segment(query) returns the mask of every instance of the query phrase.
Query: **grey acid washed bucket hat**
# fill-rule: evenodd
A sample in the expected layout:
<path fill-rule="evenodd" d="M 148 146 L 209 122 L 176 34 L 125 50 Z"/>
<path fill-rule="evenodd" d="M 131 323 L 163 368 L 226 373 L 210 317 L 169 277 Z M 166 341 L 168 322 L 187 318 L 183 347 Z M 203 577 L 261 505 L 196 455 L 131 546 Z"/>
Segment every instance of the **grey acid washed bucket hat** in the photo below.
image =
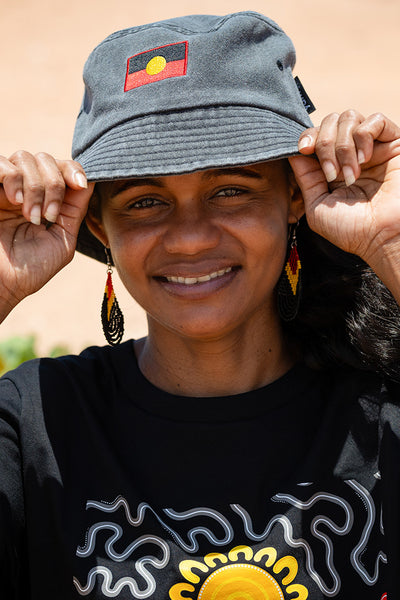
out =
<path fill-rule="evenodd" d="M 248 164 L 287 157 L 298 153 L 297 139 L 305 128 L 313 126 L 309 116 L 311 103 L 292 74 L 295 61 L 295 52 L 292 42 L 278 25 L 266 17 L 254 12 L 240 12 L 221 17 L 205 15 L 187 16 L 135 27 L 114 33 L 97 46 L 87 60 L 84 70 L 85 94 L 74 132 L 72 155 L 84 168 L 89 181 L 103 181 L 135 177 L 180 174 L 211 168 Z M 104 261 L 104 250 L 83 225 L 78 240 L 78 250 Z"/>

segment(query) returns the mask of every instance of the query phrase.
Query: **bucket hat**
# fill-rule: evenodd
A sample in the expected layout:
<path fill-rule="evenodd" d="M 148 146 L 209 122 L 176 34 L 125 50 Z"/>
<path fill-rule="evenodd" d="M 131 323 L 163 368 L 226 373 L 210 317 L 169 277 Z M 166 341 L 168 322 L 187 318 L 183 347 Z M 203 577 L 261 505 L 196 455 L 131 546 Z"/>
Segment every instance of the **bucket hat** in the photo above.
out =
<path fill-rule="evenodd" d="M 242 165 L 287 157 L 298 153 L 297 141 L 302 131 L 312 125 L 309 115 L 313 107 L 299 81 L 292 73 L 295 62 L 295 51 L 291 40 L 275 22 L 258 13 L 246 11 L 223 16 L 199 15 L 181 17 L 126 29 L 112 34 L 93 50 L 84 67 L 85 93 L 74 131 L 72 155 L 84 168 L 89 181 L 103 181 L 145 176 L 160 176 L 187 173 L 204 169 Z M 77 250 L 105 262 L 104 249 L 83 224 L 78 239 Z"/>

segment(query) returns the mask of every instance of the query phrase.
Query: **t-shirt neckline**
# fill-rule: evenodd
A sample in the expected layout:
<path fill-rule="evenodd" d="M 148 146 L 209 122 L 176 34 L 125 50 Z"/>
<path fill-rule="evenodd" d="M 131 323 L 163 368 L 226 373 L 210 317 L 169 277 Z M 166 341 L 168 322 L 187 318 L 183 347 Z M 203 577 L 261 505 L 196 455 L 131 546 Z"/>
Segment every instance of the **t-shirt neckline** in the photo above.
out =
<path fill-rule="evenodd" d="M 311 380 L 316 374 L 301 362 L 297 363 L 283 375 L 274 381 L 257 389 L 233 395 L 213 397 L 192 397 L 172 394 L 157 387 L 148 380 L 140 370 L 134 348 L 134 342 L 131 341 L 129 349 L 132 377 L 129 382 L 125 381 L 125 387 L 136 406 L 144 411 L 160 417 L 175 420 L 203 422 L 229 421 L 249 419 L 276 409 L 299 398 L 303 390 L 309 389 Z"/>

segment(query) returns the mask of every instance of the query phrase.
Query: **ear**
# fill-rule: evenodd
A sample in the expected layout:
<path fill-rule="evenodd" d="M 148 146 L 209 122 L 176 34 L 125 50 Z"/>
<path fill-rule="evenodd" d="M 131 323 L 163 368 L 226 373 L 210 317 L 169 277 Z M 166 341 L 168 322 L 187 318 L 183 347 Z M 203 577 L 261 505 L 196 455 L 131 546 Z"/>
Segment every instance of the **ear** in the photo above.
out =
<path fill-rule="evenodd" d="M 108 237 L 105 231 L 101 217 L 100 207 L 99 209 L 100 203 L 99 198 L 95 197 L 94 193 L 90 202 L 87 214 L 85 220 L 87 226 L 89 230 L 104 246 L 109 247 Z"/>
<path fill-rule="evenodd" d="M 289 186 L 290 200 L 288 218 L 288 223 L 295 223 L 299 221 L 301 217 L 305 214 L 305 207 L 303 197 L 293 172 L 291 168 L 289 168 L 288 179 L 289 177 Z"/>

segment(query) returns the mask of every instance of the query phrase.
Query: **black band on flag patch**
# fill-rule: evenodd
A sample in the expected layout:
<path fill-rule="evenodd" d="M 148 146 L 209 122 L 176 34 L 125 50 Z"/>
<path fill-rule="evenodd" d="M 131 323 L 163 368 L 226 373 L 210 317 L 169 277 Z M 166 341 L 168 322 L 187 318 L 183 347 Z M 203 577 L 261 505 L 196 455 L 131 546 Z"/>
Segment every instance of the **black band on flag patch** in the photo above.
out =
<path fill-rule="evenodd" d="M 146 69 L 147 64 L 155 57 L 160 56 L 164 57 L 167 62 L 174 61 L 185 60 L 187 49 L 187 42 L 180 42 L 152 49 L 133 56 L 129 59 L 128 68 L 128 74 L 129 74 Z"/>

